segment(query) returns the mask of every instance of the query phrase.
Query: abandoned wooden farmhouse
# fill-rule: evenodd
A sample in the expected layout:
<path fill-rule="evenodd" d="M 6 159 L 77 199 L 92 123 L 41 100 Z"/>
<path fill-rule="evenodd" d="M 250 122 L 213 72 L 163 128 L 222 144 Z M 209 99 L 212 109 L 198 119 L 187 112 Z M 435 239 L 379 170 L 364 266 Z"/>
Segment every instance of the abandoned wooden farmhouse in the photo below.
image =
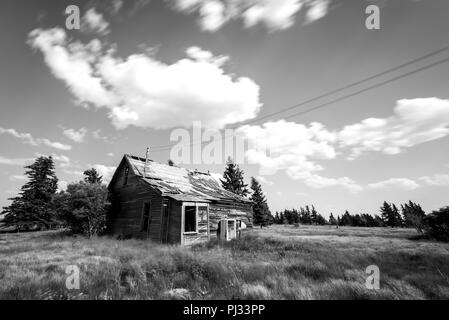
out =
<path fill-rule="evenodd" d="M 131 155 L 125 155 L 116 170 L 108 187 L 112 204 L 112 209 L 109 218 L 109 228 L 113 234 L 129 237 L 144 237 L 156 242 L 187 245 L 207 240 L 218 236 L 224 240 L 228 240 L 239 237 L 241 230 L 252 226 L 252 205 L 249 200 L 224 189 L 216 175 L 163 164 Z"/>

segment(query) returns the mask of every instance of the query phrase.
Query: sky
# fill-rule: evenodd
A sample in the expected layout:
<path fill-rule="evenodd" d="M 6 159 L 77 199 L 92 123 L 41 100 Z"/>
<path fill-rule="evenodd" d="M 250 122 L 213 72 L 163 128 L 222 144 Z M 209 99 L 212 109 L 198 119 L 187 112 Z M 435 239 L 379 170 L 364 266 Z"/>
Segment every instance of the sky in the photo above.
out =
<path fill-rule="evenodd" d="M 389 0 L 378 1 L 342 0 L 249 0 L 94 1 L 6 0 L 0 3 L 0 204 L 4 207 L 26 181 L 23 167 L 41 155 L 53 155 L 61 189 L 81 179 L 83 170 L 94 167 L 108 179 L 125 153 L 145 157 L 146 148 L 150 146 L 150 159 L 165 163 L 172 156 L 173 134 L 180 131 L 193 134 L 193 125 L 200 122 L 203 129 L 218 135 L 231 128 L 246 140 L 242 166 L 247 183 L 252 175 L 260 181 L 272 211 L 312 204 L 326 217 L 330 213 L 377 213 L 383 201 L 401 203 L 411 200 L 419 202 L 427 212 L 448 205 L 449 171 L 449 61 L 357 94 L 353 93 L 448 57 L 449 51 L 444 51 L 392 73 L 285 112 L 279 111 L 410 61 L 449 45 L 449 3 L 445 0 Z M 193 169 L 222 173 L 228 156 L 237 157 L 236 153 L 223 150 L 219 161 L 176 164 Z M 368 30 L 365 25 L 367 5 L 380 7 L 380 30 Z M 68 29 L 66 7 L 77 5 L 80 13 L 80 29 Z M 253 147 L 262 142 L 270 152 Z M 321 108 L 305 113 L 300 112 L 323 104 Z"/>

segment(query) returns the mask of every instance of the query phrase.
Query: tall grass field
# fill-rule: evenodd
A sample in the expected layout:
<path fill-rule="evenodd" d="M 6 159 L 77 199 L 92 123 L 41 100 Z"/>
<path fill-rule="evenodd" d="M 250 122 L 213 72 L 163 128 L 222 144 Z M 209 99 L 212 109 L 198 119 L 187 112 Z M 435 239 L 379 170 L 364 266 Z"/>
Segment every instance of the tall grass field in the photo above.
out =
<path fill-rule="evenodd" d="M 0 299 L 344 299 L 449 299 L 449 244 L 434 242 L 427 240 L 414 240 L 417 231 L 409 229 L 336 227 L 326 226 L 284 226 L 276 225 L 268 228 L 249 230 L 240 239 L 225 243 L 211 242 L 187 247 L 162 245 L 140 240 L 117 240 L 106 237 L 91 239 L 73 236 L 64 231 L 0 234 Z M 80 271 L 80 288 L 68 290 L 66 286 L 67 266 L 77 266 Z M 366 285 L 367 277 L 366 268 L 371 265 L 378 266 L 380 273 L 380 289 L 369 289 Z"/>

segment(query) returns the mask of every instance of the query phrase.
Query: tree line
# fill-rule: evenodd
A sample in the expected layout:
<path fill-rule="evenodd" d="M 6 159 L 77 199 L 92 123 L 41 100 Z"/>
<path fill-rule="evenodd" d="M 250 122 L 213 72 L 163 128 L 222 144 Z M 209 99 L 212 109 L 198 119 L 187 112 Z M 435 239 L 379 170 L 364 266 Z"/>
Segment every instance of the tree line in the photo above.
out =
<path fill-rule="evenodd" d="M 337 215 L 336 218 L 332 212 L 327 220 L 314 208 L 316 207 L 307 205 L 298 209 L 287 209 L 281 212 L 276 212 L 274 218 L 273 222 L 277 224 L 293 224 L 298 223 L 302 224 L 323 225 L 349 226 L 360 227 L 414 227 L 422 231 L 422 221 L 425 215 L 424 211 L 420 205 L 411 201 L 400 205 L 401 210 L 394 204 L 385 201 L 380 208 L 380 214 L 371 215 L 366 213 L 356 214 L 350 214 L 347 210 L 342 216 Z"/>
<path fill-rule="evenodd" d="M 66 190 L 58 191 L 58 179 L 55 172 L 55 165 L 52 157 L 41 156 L 37 158 L 33 164 L 25 166 L 28 182 L 23 185 L 18 195 L 11 199 L 11 204 L 3 209 L 1 213 L 6 215 L 3 221 L 7 226 L 13 226 L 19 231 L 45 230 L 60 227 L 70 228 L 74 233 L 82 233 L 88 236 L 100 234 L 106 230 L 107 224 L 107 213 L 110 208 L 107 188 L 98 172 L 94 168 L 84 171 L 84 180 L 69 184 Z M 267 199 L 257 178 L 251 177 L 250 190 L 244 182 L 244 172 L 229 157 L 221 181 L 223 188 L 244 197 L 249 197 L 253 204 L 253 223 L 262 227 L 271 224 L 298 224 L 348 226 L 363 227 L 404 227 L 415 228 L 418 232 L 440 240 L 449 241 L 449 206 L 426 214 L 420 204 L 411 201 L 397 206 L 393 203 L 384 202 L 380 208 L 379 214 L 371 215 L 366 213 L 356 214 L 351 214 L 347 211 L 343 214 L 335 217 L 332 212 L 328 220 L 317 211 L 314 205 L 276 212 L 273 216 L 268 206 Z"/>

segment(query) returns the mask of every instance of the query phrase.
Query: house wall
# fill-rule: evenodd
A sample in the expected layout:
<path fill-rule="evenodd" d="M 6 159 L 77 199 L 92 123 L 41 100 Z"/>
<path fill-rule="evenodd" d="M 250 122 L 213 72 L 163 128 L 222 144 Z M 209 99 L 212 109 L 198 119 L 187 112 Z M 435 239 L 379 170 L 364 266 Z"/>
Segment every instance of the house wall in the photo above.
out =
<path fill-rule="evenodd" d="M 217 234 L 218 224 L 221 219 L 236 219 L 240 220 L 246 224 L 248 228 L 252 228 L 252 205 L 234 202 L 216 202 L 209 204 L 209 218 L 206 217 L 202 219 L 199 216 L 198 227 L 198 234 L 183 234 L 183 244 L 186 245 L 207 241 L 209 239 L 216 238 Z M 208 234 L 207 225 L 209 222 L 209 232 Z"/>
<path fill-rule="evenodd" d="M 157 242 L 161 242 L 161 225 L 162 203 L 162 198 L 158 191 L 154 190 L 139 179 L 142 179 L 134 175 L 130 169 L 128 178 L 128 182 L 126 186 L 124 185 L 126 164 L 119 168 L 114 182 L 110 187 L 111 199 L 114 209 L 109 219 L 110 223 L 109 227 L 111 232 L 119 235 L 145 238 L 147 237 L 152 240 Z M 145 202 L 150 202 L 150 216 L 151 222 L 148 232 L 142 232 L 142 215 Z"/>
<path fill-rule="evenodd" d="M 222 219 L 239 219 L 246 224 L 248 228 L 252 228 L 253 213 L 251 205 L 246 203 L 221 202 L 219 203 L 213 203 L 210 205 L 209 212 L 210 236 L 213 238 L 217 236 L 218 223 Z"/>
<path fill-rule="evenodd" d="M 181 243 L 181 227 L 182 207 L 182 203 L 169 198 L 168 197 L 169 209 L 168 221 L 162 221 L 166 229 L 163 233 L 164 234 L 164 238 L 162 242 L 167 243 L 175 244 L 176 243 Z"/>

